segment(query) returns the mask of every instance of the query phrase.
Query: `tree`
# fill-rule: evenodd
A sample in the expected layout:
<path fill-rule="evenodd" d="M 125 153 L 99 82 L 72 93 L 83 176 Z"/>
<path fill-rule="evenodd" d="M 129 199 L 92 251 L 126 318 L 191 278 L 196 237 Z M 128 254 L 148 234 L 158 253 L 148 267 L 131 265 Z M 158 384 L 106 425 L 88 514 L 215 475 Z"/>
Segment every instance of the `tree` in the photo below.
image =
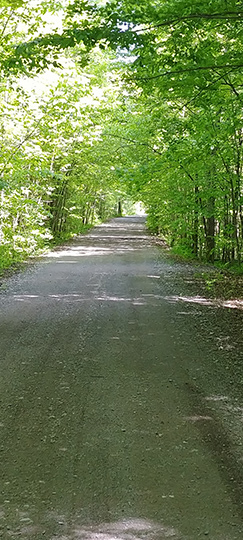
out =
<path fill-rule="evenodd" d="M 116 74 L 110 72 L 110 64 L 114 65 L 114 57 L 97 49 L 91 59 L 85 73 L 76 65 L 75 54 L 62 59 L 66 67 L 49 71 L 47 80 L 46 74 L 30 79 L 21 77 L 12 81 L 1 103 L 4 122 L 2 133 L 1 198 L 2 196 L 0 228 L 2 261 L 4 265 L 34 252 L 45 245 L 52 237 L 56 241 L 80 232 L 99 218 L 105 219 L 117 210 L 117 199 L 121 194 L 117 179 L 112 170 L 112 151 L 102 139 L 103 125 L 108 122 L 110 112 L 116 105 L 119 87 L 119 67 Z"/>
<path fill-rule="evenodd" d="M 3 87 L 10 107 L 8 133 L 3 131 L 3 156 L 2 183 L 7 182 L 4 176 L 17 160 L 22 160 L 22 170 L 31 170 L 32 180 L 40 169 L 48 171 L 44 184 L 51 192 L 43 206 L 46 222 L 56 236 L 69 232 L 81 213 L 83 225 L 97 214 L 106 215 L 105 201 L 116 201 L 115 191 L 124 193 L 128 191 L 134 199 L 143 199 L 148 209 L 148 222 L 154 231 L 162 232 L 176 248 L 213 262 L 216 257 L 227 263 L 235 259 L 241 262 L 243 237 L 242 194 L 242 129 L 241 118 L 242 88 L 240 75 L 242 66 L 242 47 L 241 38 L 242 16 L 241 2 L 237 0 L 216 0 L 209 4 L 204 1 L 167 0 L 160 4 L 157 0 L 141 1 L 116 0 L 109 2 L 77 0 L 64 5 L 42 2 L 38 4 L 35 26 L 27 6 L 17 2 L 13 13 L 3 4 L 2 72 L 12 75 Z M 13 112 L 23 100 L 17 82 L 24 72 L 35 79 L 37 73 L 53 66 L 58 80 L 34 108 L 30 98 L 28 111 L 20 104 L 17 118 Z M 46 12 L 54 18 L 44 28 L 40 22 Z M 6 29 L 17 22 L 16 30 L 9 37 Z M 28 36 L 23 40 L 23 12 Z M 72 66 L 70 75 L 65 70 L 67 65 Z M 1 114 L 7 117 L 5 104 Z M 55 17 L 58 8 L 59 24 Z M 88 82 L 83 83 L 84 73 Z"/>

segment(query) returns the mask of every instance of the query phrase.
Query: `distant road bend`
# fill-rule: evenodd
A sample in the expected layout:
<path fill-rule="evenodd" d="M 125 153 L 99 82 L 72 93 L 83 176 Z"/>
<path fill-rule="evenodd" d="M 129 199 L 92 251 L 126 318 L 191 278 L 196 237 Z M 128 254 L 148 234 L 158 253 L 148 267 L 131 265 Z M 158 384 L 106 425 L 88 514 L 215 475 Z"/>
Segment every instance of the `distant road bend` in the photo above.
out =
<path fill-rule="evenodd" d="M 214 540 L 243 540 L 242 410 L 242 357 L 239 310 L 217 305 L 200 295 L 193 266 L 172 261 L 145 231 L 144 217 L 136 217 L 114 219 L 48 254 L 26 271 L 8 280 L 0 295 L 0 331 L 1 335 L 0 368 L 1 497 L 0 510 L 0 538 L 27 540 L 193 540 L 207 538 Z"/>

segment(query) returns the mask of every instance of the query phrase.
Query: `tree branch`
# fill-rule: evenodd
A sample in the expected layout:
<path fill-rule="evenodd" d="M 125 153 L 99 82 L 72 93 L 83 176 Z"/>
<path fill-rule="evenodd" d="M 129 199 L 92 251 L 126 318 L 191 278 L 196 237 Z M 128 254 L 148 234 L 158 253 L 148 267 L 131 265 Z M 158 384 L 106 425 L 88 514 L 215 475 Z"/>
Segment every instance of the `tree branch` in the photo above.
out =
<path fill-rule="evenodd" d="M 141 80 L 145 80 L 145 81 L 149 80 L 156 79 L 169 75 L 174 76 L 172 75 L 187 73 L 199 71 L 211 70 L 228 69 L 232 70 L 241 68 L 243 67 L 243 63 L 241 64 L 235 64 L 229 65 L 231 64 L 216 65 L 206 66 L 190 67 L 182 69 L 170 71 L 167 71 L 154 76 L 138 77 L 136 77 L 136 79 Z"/>
<path fill-rule="evenodd" d="M 33 129 L 28 133 L 25 137 L 13 150 L 13 151 L 5 163 L 0 171 L 0 177 L 1 177 L 7 166 L 10 162 L 13 156 L 14 156 L 27 140 L 29 140 L 34 133 L 37 128 L 42 120 L 44 119 L 42 118 L 40 118 Z"/>
<path fill-rule="evenodd" d="M 153 29 L 165 26 L 169 26 L 173 24 L 176 24 L 180 22 L 184 22 L 192 20 L 198 20 L 202 19 L 207 20 L 241 20 L 243 17 L 243 11 L 227 11 L 229 12 L 217 13 L 196 13 L 185 16 L 177 17 L 170 19 L 164 21 L 158 24 L 154 25 L 147 23 L 147 27 L 137 30 L 137 32 L 141 32 L 147 30 L 153 30 Z"/>
<path fill-rule="evenodd" d="M 213 81 L 212 81 L 207 85 L 202 88 L 197 94 L 183 105 L 180 109 L 181 111 L 184 107 L 188 108 L 188 104 L 189 105 L 193 102 L 205 91 L 206 91 L 215 84 L 221 80 L 222 80 L 226 81 L 225 76 L 225 74 L 224 74 L 222 75 L 221 75 Z M 230 74 L 231 73 L 231 69 L 226 75 L 226 76 Z M 240 95 L 237 92 L 238 96 Z"/>
<path fill-rule="evenodd" d="M 137 145 L 143 146 L 150 149 L 152 152 L 157 154 L 161 156 L 162 154 L 162 153 L 155 149 L 150 145 L 147 143 L 140 142 L 126 137 L 122 137 L 118 135 L 116 135 L 109 133 L 105 133 L 104 136 L 109 136 L 113 138 L 117 138 Z"/>
<path fill-rule="evenodd" d="M 223 81 L 224 79 L 225 84 L 231 88 L 233 92 L 237 97 L 240 101 L 242 101 L 240 93 L 239 93 L 233 84 L 230 80 L 226 78 L 228 74 L 224 74 L 222 77 Z"/>
<path fill-rule="evenodd" d="M 14 9 L 13 11 L 12 9 L 7 19 L 6 20 L 2 30 L 0 34 L 0 43 L 1 41 L 4 36 L 5 31 L 9 22 L 11 18 L 14 13 Z"/>

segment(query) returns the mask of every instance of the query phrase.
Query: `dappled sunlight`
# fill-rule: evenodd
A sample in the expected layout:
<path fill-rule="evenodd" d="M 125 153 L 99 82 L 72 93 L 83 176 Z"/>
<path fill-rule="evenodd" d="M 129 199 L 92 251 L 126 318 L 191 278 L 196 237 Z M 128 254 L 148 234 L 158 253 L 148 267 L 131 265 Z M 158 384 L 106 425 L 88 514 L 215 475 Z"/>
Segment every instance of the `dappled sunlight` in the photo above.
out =
<path fill-rule="evenodd" d="M 143 519 L 129 519 L 125 520 L 97 525 L 75 527 L 71 534 L 65 534 L 65 536 L 55 536 L 55 540 L 81 540 L 164 540 L 170 538 L 176 540 L 180 538 L 182 540 L 182 536 L 178 534 L 174 528 L 169 528 L 155 522 Z"/>
<path fill-rule="evenodd" d="M 90 297 L 88 296 L 86 297 L 82 295 L 76 293 L 70 294 L 58 294 L 36 295 L 30 295 L 26 294 L 20 295 L 13 295 L 14 300 L 20 302 L 28 301 L 30 300 L 45 299 L 47 298 L 60 301 L 61 300 L 69 302 L 85 301 L 89 302 L 90 301 Z"/>
<path fill-rule="evenodd" d="M 184 420 L 188 421 L 193 423 L 203 421 L 211 421 L 214 419 L 210 416 L 204 415 L 191 415 L 193 416 L 184 417 Z"/>
<path fill-rule="evenodd" d="M 213 395 L 205 397 L 205 400 L 208 401 L 218 402 L 219 401 L 227 401 L 228 399 L 228 397 L 227 396 L 217 395 Z"/>
<path fill-rule="evenodd" d="M 243 309 L 243 299 L 238 300 L 238 299 L 227 300 L 216 298 L 218 299 L 209 299 L 204 297 L 198 296 L 187 296 L 173 295 L 169 296 L 162 297 L 170 303 L 175 304 L 178 302 L 197 304 L 204 306 L 220 308 L 221 307 L 225 308 L 238 309 Z"/>
<path fill-rule="evenodd" d="M 141 296 L 144 298 L 148 298 L 161 299 L 166 300 L 167 298 L 161 295 L 159 295 L 152 293 L 143 293 Z"/>
<path fill-rule="evenodd" d="M 39 295 L 27 294 L 23 294 L 25 295 L 14 295 L 14 297 L 16 300 L 27 299 L 32 299 L 39 298 Z"/>
<path fill-rule="evenodd" d="M 69 245 L 65 245 L 43 255 L 47 259 L 64 259 L 63 263 L 67 257 L 72 258 L 95 256 L 100 256 L 114 254 L 122 254 L 131 251 L 140 250 L 151 244 L 151 238 L 144 229 L 144 220 L 141 220 L 133 222 L 125 218 L 121 218 L 121 222 L 119 219 L 108 223 L 104 223 L 93 229 L 86 236 L 77 236 Z"/>
<path fill-rule="evenodd" d="M 217 345 L 219 349 L 220 350 L 224 350 L 229 351 L 234 349 L 236 345 L 229 343 L 230 338 L 231 340 L 230 336 L 225 336 L 223 337 L 221 336 L 216 338 Z"/>
<path fill-rule="evenodd" d="M 238 449 L 238 458 L 243 462 L 242 453 L 242 446 L 243 424 L 243 405 L 242 400 L 236 399 L 229 395 L 228 396 L 218 394 L 220 395 L 209 395 L 204 398 L 207 404 L 207 408 L 211 406 L 212 407 L 212 411 L 215 417 L 215 412 L 219 415 L 228 426 L 230 426 L 231 435 L 234 439 L 235 450 Z M 210 409 L 209 412 L 210 415 Z"/>
<path fill-rule="evenodd" d="M 81 294 L 77 293 L 60 294 L 34 295 L 31 294 L 13 295 L 13 300 L 20 302 L 49 298 L 50 299 L 72 303 L 79 302 L 88 302 L 92 301 L 105 302 L 114 302 L 131 303 L 134 305 L 147 305 L 143 298 L 135 298 L 119 296 L 103 295 L 97 296 L 97 293 L 91 291 L 91 296 L 85 296 Z"/>
<path fill-rule="evenodd" d="M 35 300 L 41 298 L 48 298 L 56 300 L 61 300 L 71 302 L 83 301 L 114 302 L 130 303 L 138 306 L 142 306 L 153 303 L 153 305 L 159 305 L 160 301 L 168 302 L 170 304 L 185 303 L 199 305 L 212 308 L 220 308 L 243 309 L 243 300 L 234 301 L 232 300 L 231 302 L 219 299 L 209 299 L 199 296 L 182 296 L 176 295 L 166 296 L 149 293 L 145 293 L 138 297 L 127 297 L 123 296 L 102 294 L 98 295 L 96 291 L 91 291 L 91 296 L 85 296 L 76 292 L 64 294 L 51 294 L 43 295 L 31 294 L 13 295 L 14 299 L 19 302 Z M 178 311 L 177 315 L 187 316 L 196 314 L 192 311 Z M 219 348 L 230 349 L 234 346 L 226 343 L 218 342 Z M 150 302 L 155 300 L 158 302 Z"/>
<path fill-rule="evenodd" d="M 208 306 L 213 306 L 214 304 L 213 300 L 212 300 L 198 296 L 191 297 L 187 296 L 173 295 L 169 296 L 165 296 L 164 299 L 171 303 L 183 302 L 190 303 L 198 304 Z"/>
<path fill-rule="evenodd" d="M 79 245 L 78 247 L 73 246 L 62 250 L 53 251 L 44 255 L 45 258 L 50 259 L 59 259 L 68 257 L 69 258 L 90 257 L 90 256 L 94 257 L 106 255 L 117 254 L 123 254 L 127 252 L 132 252 L 136 250 L 144 248 L 144 244 L 139 245 L 133 245 L 129 239 L 126 243 L 117 242 L 117 245 L 109 244 L 109 247 L 101 246 L 102 247 L 88 246 L 83 246 Z M 67 262 L 65 260 L 57 262 Z M 138 242 L 138 240 L 135 241 Z"/>
<path fill-rule="evenodd" d="M 110 222 L 106 223 L 101 223 L 97 228 L 97 230 L 103 228 L 107 229 L 122 230 L 126 231 L 127 230 L 127 226 L 123 226 L 125 225 L 119 223 L 118 220 L 115 224 L 114 220 L 110 220 Z M 133 223 L 133 227 L 134 229 L 134 225 Z"/>
<path fill-rule="evenodd" d="M 142 234 L 140 235 L 133 235 L 129 237 L 126 235 L 116 235 L 118 234 L 111 235 L 107 235 L 103 236 L 99 234 L 89 234 L 88 238 L 95 239 L 99 239 L 99 241 L 105 240 L 109 239 L 108 240 L 112 239 L 113 241 L 120 240 L 124 240 L 128 242 L 147 240 L 151 240 L 151 238 L 147 235 Z"/>
<path fill-rule="evenodd" d="M 234 309 L 243 309 L 243 299 L 233 299 L 231 300 L 226 300 L 222 301 L 223 308 L 224 307 L 226 307 Z"/>
<path fill-rule="evenodd" d="M 185 316 L 195 315 L 195 311 L 179 311 L 175 314 L 177 315 L 181 315 L 183 316 L 187 315 Z M 197 313 L 198 315 L 198 312 Z"/>
<path fill-rule="evenodd" d="M 221 408 L 223 408 L 229 412 L 238 413 L 243 413 L 243 406 L 242 406 L 237 403 L 233 403 L 231 402 L 231 398 L 229 396 L 211 395 L 213 396 L 208 396 L 203 399 L 208 402 L 212 402 L 217 403 L 223 407 Z"/>
<path fill-rule="evenodd" d="M 106 295 L 108 296 L 101 296 L 96 298 L 96 300 L 100 301 L 113 302 L 130 302 L 134 305 L 146 305 L 146 302 L 142 301 L 144 300 L 140 298 L 119 297 L 117 296 L 110 296 Z"/>
<path fill-rule="evenodd" d="M 78 247 L 73 246 L 70 248 L 51 252 L 44 255 L 45 258 L 51 258 L 72 257 L 77 257 L 90 256 L 99 255 L 110 254 L 112 253 L 112 249 L 104 247 L 99 248 L 99 247 L 82 246 L 78 246 Z"/>
<path fill-rule="evenodd" d="M 99 296 L 101 297 L 97 297 L 96 300 L 101 301 L 121 302 L 131 302 L 132 300 L 131 298 L 127 297 L 109 296 Z"/>

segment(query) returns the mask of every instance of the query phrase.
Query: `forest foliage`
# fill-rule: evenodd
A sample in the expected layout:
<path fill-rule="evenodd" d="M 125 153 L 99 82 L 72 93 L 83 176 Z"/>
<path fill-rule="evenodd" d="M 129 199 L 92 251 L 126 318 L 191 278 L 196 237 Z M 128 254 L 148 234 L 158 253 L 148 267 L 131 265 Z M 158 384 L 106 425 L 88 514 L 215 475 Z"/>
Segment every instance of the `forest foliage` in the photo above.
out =
<path fill-rule="evenodd" d="M 56 241 L 78 233 L 98 219 L 103 220 L 114 214 L 121 200 L 143 201 L 148 214 L 148 225 L 154 233 L 163 235 L 177 253 L 216 262 L 241 264 L 243 251 L 243 207 L 242 162 L 243 140 L 242 114 L 243 86 L 242 79 L 243 55 L 242 32 L 243 6 L 240 0 L 163 0 L 79 0 L 47 1 L 0 0 L 1 93 L 0 98 L 1 123 L 0 208 L 0 256 L 3 266 L 37 251 L 52 240 Z"/>

